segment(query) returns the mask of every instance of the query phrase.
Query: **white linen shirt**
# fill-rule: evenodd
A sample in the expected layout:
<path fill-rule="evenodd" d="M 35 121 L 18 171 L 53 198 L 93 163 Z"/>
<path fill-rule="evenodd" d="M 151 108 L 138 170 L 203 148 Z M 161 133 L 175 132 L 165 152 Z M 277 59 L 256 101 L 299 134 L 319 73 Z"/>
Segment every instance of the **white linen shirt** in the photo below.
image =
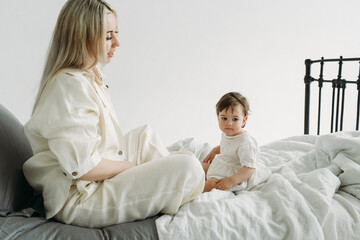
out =
<path fill-rule="evenodd" d="M 99 86 L 95 81 L 95 76 L 92 71 L 71 70 L 67 69 L 56 74 L 46 86 L 36 109 L 31 118 L 25 125 L 25 132 L 30 142 L 34 154 L 23 166 L 24 174 L 31 186 L 43 194 L 46 217 L 51 218 L 62 208 L 68 196 L 70 187 L 79 178 L 95 167 L 104 158 L 121 161 L 124 159 L 122 134 L 105 85 Z"/>

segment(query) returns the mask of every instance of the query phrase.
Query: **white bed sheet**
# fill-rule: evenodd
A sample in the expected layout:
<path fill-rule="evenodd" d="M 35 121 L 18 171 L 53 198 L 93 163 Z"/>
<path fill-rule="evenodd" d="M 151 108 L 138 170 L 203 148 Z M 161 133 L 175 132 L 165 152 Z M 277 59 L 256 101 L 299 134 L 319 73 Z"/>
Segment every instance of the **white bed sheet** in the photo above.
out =
<path fill-rule="evenodd" d="M 272 170 L 272 174 L 266 183 L 260 185 L 249 191 L 245 191 L 235 196 L 232 192 L 216 190 L 203 194 L 193 201 L 181 207 L 175 216 L 164 215 L 155 221 L 160 239 L 360 239 L 360 132 L 345 132 L 321 136 L 298 136 L 276 141 L 261 147 L 261 161 Z M 208 145 L 204 147 L 191 139 L 187 139 L 172 146 L 171 150 L 186 149 L 194 152 L 201 160 L 210 149 Z"/>
<path fill-rule="evenodd" d="M 335 235 L 330 239 L 360 239 L 360 228 L 359 224 L 360 218 L 360 201 L 355 197 L 347 193 L 342 191 L 338 191 L 333 198 L 332 209 L 334 214 L 335 224 L 335 232 L 330 229 L 325 229 L 326 231 L 330 231 Z"/>

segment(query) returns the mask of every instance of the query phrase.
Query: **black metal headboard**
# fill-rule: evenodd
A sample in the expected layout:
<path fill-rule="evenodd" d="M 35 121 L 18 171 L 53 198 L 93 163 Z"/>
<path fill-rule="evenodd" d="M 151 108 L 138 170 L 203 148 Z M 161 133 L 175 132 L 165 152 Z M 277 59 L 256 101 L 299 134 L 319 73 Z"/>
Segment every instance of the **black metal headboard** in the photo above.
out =
<path fill-rule="evenodd" d="M 357 106 L 356 115 L 354 119 L 356 119 L 356 130 L 359 130 L 360 99 L 360 62 L 360 58 L 345 58 L 341 57 L 337 59 L 326 59 L 322 58 L 319 60 L 314 60 L 306 59 L 305 64 L 306 68 L 304 80 L 305 84 L 305 101 L 304 130 L 304 134 L 309 134 L 310 114 L 310 89 L 311 83 L 315 81 L 318 82 L 318 86 L 317 127 L 317 134 L 320 135 L 320 127 L 321 123 L 320 119 L 321 115 L 322 97 L 322 89 L 324 84 L 331 83 L 332 85 L 332 93 L 331 116 L 331 120 L 330 133 L 344 130 L 343 129 L 343 124 L 344 114 L 345 104 L 344 106 L 345 98 L 345 91 L 347 84 L 357 84 Z M 357 79 L 355 80 L 344 79 L 342 76 L 343 68 L 343 64 L 346 62 L 359 62 L 359 67 L 357 67 Z M 329 62 L 338 62 L 337 77 L 330 80 L 324 79 L 324 65 Z M 319 68 L 319 77 L 317 78 L 312 77 L 311 74 L 312 67 L 316 66 L 320 67 Z"/>

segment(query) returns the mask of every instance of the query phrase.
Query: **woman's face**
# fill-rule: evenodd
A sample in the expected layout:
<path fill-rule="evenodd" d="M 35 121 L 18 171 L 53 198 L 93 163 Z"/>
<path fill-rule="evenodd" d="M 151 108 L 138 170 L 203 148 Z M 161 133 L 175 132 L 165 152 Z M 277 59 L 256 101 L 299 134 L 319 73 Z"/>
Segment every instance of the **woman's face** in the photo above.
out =
<path fill-rule="evenodd" d="M 113 13 L 109 12 L 111 13 L 106 14 L 106 28 L 107 26 L 106 33 L 106 47 L 107 59 L 107 63 L 110 63 L 114 54 L 114 53 L 116 50 L 116 48 L 120 46 L 120 44 L 117 37 L 118 32 L 117 28 L 117 24 L 116 19 Z"/>

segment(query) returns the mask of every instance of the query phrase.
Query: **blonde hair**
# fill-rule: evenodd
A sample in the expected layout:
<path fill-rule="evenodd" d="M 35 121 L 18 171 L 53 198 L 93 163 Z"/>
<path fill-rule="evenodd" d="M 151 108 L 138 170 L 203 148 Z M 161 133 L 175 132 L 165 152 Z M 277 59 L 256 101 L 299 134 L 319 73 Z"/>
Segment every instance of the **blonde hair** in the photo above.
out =
<path fill-rule="evenodd" d="M 58 17 L 57 21 L 49 47 L 45 64 L 38 92 L 33 109 L 34 113 L 44 89 L 53 76 L 61 70 L 66 68 L 73 69 L 82 69 L 87 70 L 99 63 L 103 66 L 106 62 L 106 52 L 105 48 L 106 36 L 106 27 L 105 14 L 110 11 L 116 16 L 116 12 L 105 1 L 99 0 L 68 0 L 62 9 Z M 90 56 L 94 58 L 94 63 L 89 63 Z"/>

